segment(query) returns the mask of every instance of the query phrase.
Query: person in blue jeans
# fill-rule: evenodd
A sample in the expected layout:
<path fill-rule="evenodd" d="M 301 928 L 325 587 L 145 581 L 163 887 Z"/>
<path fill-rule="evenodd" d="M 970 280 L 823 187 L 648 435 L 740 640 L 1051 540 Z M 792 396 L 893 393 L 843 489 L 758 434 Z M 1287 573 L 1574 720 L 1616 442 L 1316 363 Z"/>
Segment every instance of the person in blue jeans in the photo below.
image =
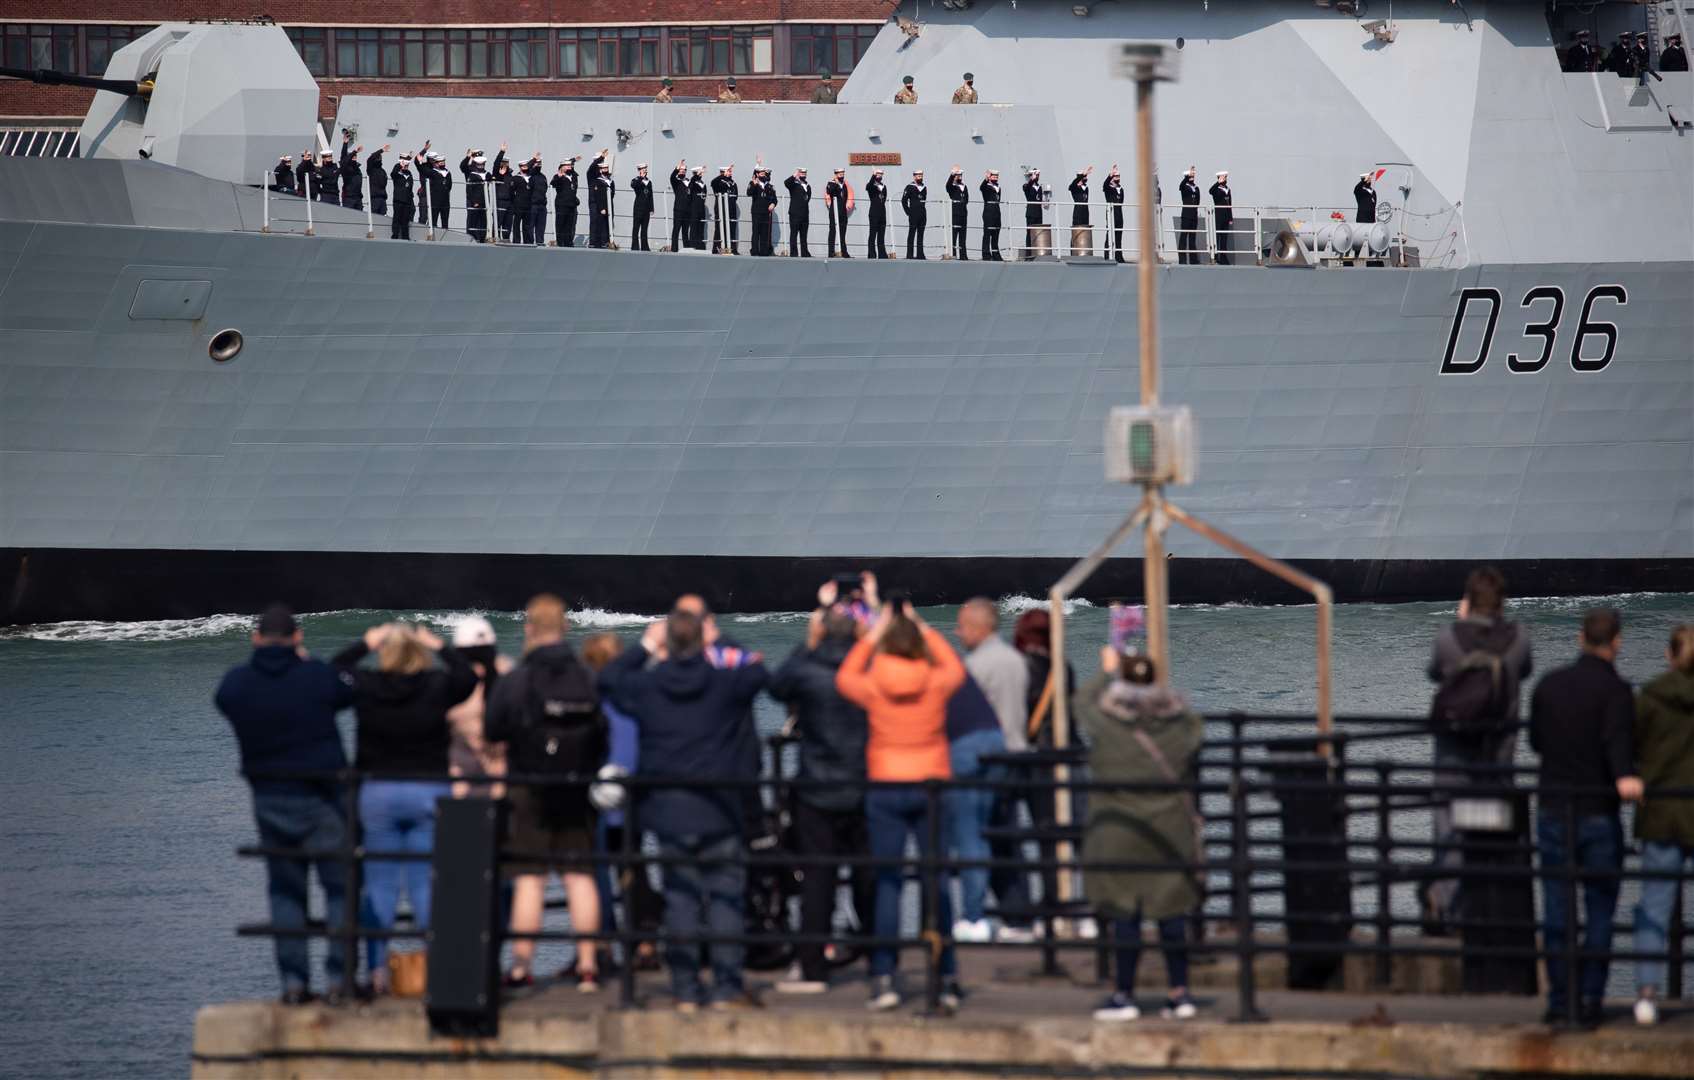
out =
<path fill-rule="evenodd" d="M 332 662 L 353 685 L 357 721 L 355 767 L 370 775 L 359 792 L 359 813 L 367 852 L 412 854 L 412 859 L 367 858 L 364 864 L 366 903 L 377 929 L 393 929 L 401 892 L 409 898 L 418 930 L 427 930 L 431 913 L 430 857 L 433 850 L 436 802 L 452 795 L 447 777 L 450 733 L 447 711 L 473 694 L 480 680 L 464 656 L 426 628 L 394 624 L 369 628 L 361 640 L 338 653 Z M 388 989 L 387 938 L 370 938 L 366 949 L 372 992 L 383 993 Z M 379 662 L 376 670 L 359 666 L 374 651 Z M 438 775 L 441 781 L 398 779 L 410 775 Z"/>
<path fill-rule="evenodd" d="M 967 673 L 966 679 L 947 703 L 946 724 L 951 769 L 954 781 L 998 781 L 1006 775 L 1004 766 L 983 761 L 984 756 L 1005 753 L 1005 743 L 996 712 L 975 679 Z M 988 860 L 992 849 L 984 834 L 994 812 L 998 790 L 992 786 L 974 787 L 962 786 L 949 789 L 945 796 L 947 819 L 945 838 L 955 860 Z M 960 911 L 951 931 L 958 942 L 988 942 L 993 934 L 984 913 L 991 871 L 986 867 L 967 867 L 956 872 L 960 887 Z"/>
<path fill-rule="evenodd" d="M 1551 673 L 1538 684 L 1531 702 L 1530 741 L 1540 757 L 1537 841 L 1542 870 L 1543 935 L 1549 991 L 1546 1021 L 1559 1025 L 1574 1019 L 1582 1026 L 1598 1026 L 1609 961 L 1602 955 L 1583 956 L 1575 978 L 1578 999 L 1570 999 L 1571 973 L 1568 963 L 1567 921 L 1571 916 L 1568 868 L 1575 866 L 1584 914 L 1581 951 L 1599 954 L 1610 950 L 1620 882 L 1615 876 L 1587 876 L 1586 872 L 1614 873 L 1622 868 L 1624 845 L 1619 814 L 1622 800 L 1639 800 L 1643 783 L 1634 770 L 1632 728 L 1635 712 L 1632 691 L 1613 666 L 1621 643 L 1621 618 L 1614 609 L 1593 609 L 1584 616 L 1580 638 L 1582 652 L 1575 663 Z"/>
<path fill-rule="evenodd" d="M 354 703 L 353 685 L 328 665 L 305 654 L 303 632 L 289 608 L 273 604 L 256 622 L 251 660 L 228 671 L 215 693 L 215 703 L 232 725 L 252 792 L 254 814 L 261 846 L 324 853 L 338 851 L 346 840 L 346 826 L 340 785 L 330 774 L 320 781 L 265 778 L 265 773 L 332 773 L 346 768 L 345 753 L 335 721 L 336 712 Z M 274 855 L 266 860 L 271 925 L 279 929 L 301 929 L 307 925 L 309 871 L 315 866 L 323 895 L 325 925 L 338 929 L 345 916 L 345 877 L 342 863 L 335 857 L 295 858 Z M 308 944 L 304 937 L 280 936 L 273 939 L 285 1004 L 301 1004 L 311 999 Z M 345 957 L 340 939 L 331 938 L 326 962 L 327 998 L 339 1002 Z"/>
<path fill-rule="evenodd" d="M 1682 624 L 1673 629 L 1666 655 L 1670 668 L 1646 686 L 1637 698 L 1633 730 L 1637 759 L 1646 794 L 1634 822 L 1635 837 L 1643 842 L 1641 870 L 1652 873 L 1679 874 L 1694 855 L 1694 798 L 1654 795 L 1655 790 L 1694 787 L 1694 624 Z M 1657 955 L 1658 959 L 1637 960 L 1637 999 L 1634 1018 L 1641 1025 L 1658 1023 L 1657 995 L 1665 984 L 1668 927 L 1680 882 L 1668 877 L 1642 880 L 1640 900 L 1635 910 L 1635 951 Z"/>

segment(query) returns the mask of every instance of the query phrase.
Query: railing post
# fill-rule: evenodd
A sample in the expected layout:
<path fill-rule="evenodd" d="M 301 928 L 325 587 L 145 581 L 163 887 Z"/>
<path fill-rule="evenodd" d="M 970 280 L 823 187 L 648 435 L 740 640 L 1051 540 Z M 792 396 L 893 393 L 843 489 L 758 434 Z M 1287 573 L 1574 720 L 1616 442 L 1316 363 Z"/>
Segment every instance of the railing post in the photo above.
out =
<path fill-rule="evenodd" d="M 1232 904 L 1237 936 L 1236 949 L 1238 960 L 1238 1007 L 1236 1023 L 1261 1022 L 1264 1018 L 1256 1005 L 1256 946 L 1251 887 L 1251 860 L 1247 795 L 1242 776 L 1244 765 L 1242 741 L 1243 717 L 1232 717 L 1232 739 L 1230 797 L 1232 805 L 1231 872 L 1233 893 Z"/>
<path fill-rule="evenodd" d="M 1378 987 L 1388 987 L 1392 980 L 1391 936 L 1392 926 L 1390 871 L 1392 852 L 1389 788 L 1391 766 L 1385 762 L 1377 762 L 1377 781 L 1376 849 L 1377 871 L 1376 953 L 1374 980 Z"/>
<path fill-rule="evenodd" d="M 364 212 L 366 217 L 367 229 L 366 238 L 371 239 L 375 237 L 371 206 L 369 198 L 362 200 Z"/>
<path fill-rule="evenodd" d="M 1668 930 L 1668 963 L 1665 996 L 1670 999 L 1682 999 L 1684 992 L 1684 954 L 1686 934 L 1684 924 L 1684 880 L 1680 877 L 1683 863 L 1679 863 L 1678 868 Z"/>
<path fill-rule="evenodd" d="M 942 842 L 940 787 L 939 780 L 925 780 L 926 826 L 928 837 L 927 854 L 922 863 L 922 883 L 924 892 L 922 908 L 922 937 L 926 946 L 926 1008 L 931 1015 L 939 1012 L 942 980 L 940 966 L 943 945 L 940 924 L 940 902 Z"/>
<path fill-rule="evenodd" d="M 636 817 L 636 794 L 626 783 L 625 790 L 624 828 L 620 846 L 624 859 L 615 876 L 620 885 L 619 905 L 620 917 L 618 936 L 623 949 L 622 966 L 619 972 L 621 1008 L 636 1008 L 636 973 L 639 944 L 636 938 L 635 926 L 634 883 L 636 873 L 646 873 L 646 867 L 639 865 L 632 859 L 638 850 L 640 838 Z"/>
<path fill-rule="evenodd" d="M 359 798 L 361 779 L 357 772 L 348 772 L 344 791 L 344 840 L 342 850 L 344 889 L 342 925 L 340 929 L 343 957 L 341 988 L 344 1001 L 353 1002 L 357 987 L 357 975 L 360 959 L 358 954 L 362 888 L 362 838 L 359 833 Z"/>
<path fill-rule="evenodd" d="M 310 196 L 310 189 L 309 185 L 310 177 L 308 177 L 308 186 L 303 201 L 305 205 L 306 215 L 306 224 L 305 235 L 310 236 L 315 235 L 312 214 L 312 206 L 313 200 Z"/>
<path fill-rule="evenodd" d="M 269 209 L 271 186 L 262 176 L 261 187 L 263 191 L 262 233 L 268 234 L 270 230 L 270 220 Z"/>
<path fill-rule="evenodd" d="M 1579 1017 L 1580 968 L 1578 954 L 1578 929 L 1577 904 L 1578 898 L 1577 837 L 1576 833 L 1577 823 L 1575 797 L 1567 797 L 1562 812 L 1565 834 L 1563 838 L 1565 861 L 1561 886 L 1565 898 L 1563 955 L 1566 969 L 1564 974 L 1566 997 L 1565 1019 L 1574 1025 Z"/>

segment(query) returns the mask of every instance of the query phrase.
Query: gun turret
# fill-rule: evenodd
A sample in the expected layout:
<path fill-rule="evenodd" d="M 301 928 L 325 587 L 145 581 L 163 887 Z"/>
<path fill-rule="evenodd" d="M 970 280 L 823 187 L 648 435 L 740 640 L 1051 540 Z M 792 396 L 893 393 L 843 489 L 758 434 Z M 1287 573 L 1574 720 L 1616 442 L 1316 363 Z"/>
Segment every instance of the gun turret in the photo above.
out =
<path fill-rule="evenodd" d="M 152 79 L 140 80 L 110 79 L 59 72 L 51 69 L 36 69 L 0 67 L 0 76 L 32 81 L 39 84 L 76 86 L 108 91 L 145 100 L 150 98 L 155 87 Z"/>

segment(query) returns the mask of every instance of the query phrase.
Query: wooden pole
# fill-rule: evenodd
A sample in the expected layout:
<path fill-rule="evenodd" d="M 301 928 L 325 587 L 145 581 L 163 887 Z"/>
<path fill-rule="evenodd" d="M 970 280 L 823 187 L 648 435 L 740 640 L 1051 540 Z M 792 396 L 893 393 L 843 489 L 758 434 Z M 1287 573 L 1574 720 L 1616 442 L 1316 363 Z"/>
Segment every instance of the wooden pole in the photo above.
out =
<path fill-rule="evenodd" d="M 1143 67 L 1136 78 L 1136 112 L 1139 238 L 1138 281 L 1138 313 L 1141 404 L 1147 407 L 1157 406 L 1159 397 L 1156 218 L 1152 107 L 1154 80 L 1151 67 Z M 1160 683 L 1169 683 L 1168 602 L 1168 567 L 1163 535 L 1166 524 L 1161 509 L 1163 501 L 1162 484 L 1146 484 L 1146 503 L 1149 507 L 1144 534 L 1144 600 L 1146 607 L 1147 650 Z"/>

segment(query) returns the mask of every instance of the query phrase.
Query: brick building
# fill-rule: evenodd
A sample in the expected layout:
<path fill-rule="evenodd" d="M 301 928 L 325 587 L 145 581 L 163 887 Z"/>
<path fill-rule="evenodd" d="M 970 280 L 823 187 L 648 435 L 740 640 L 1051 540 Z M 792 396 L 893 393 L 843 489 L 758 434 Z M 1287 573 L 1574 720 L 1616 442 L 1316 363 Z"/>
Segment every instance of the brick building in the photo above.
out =
<path fill-rule="evenodd" d="M 732 74 L 746 100 L 805 98 L 824 69 L 845 77 L 894 10 L 896 0 L 513 0 L 498 4 L 483 0 L 273 0 L 262 9 L 286 29 L 321 88 L 320 115 L 333 116 L 339 96 L 345 93 L 549 97 L 652 95 L 663 76 L 673 78 L 677 98 L 714 96 Z M 161 21 L 236 17 L 241 14 L 214 0 L 0 0 L 0 64 L 100 75 L 111 52 Z M 41 85 L 0 79 L 0 123 L 80 122 L 93 91 Z"/>

